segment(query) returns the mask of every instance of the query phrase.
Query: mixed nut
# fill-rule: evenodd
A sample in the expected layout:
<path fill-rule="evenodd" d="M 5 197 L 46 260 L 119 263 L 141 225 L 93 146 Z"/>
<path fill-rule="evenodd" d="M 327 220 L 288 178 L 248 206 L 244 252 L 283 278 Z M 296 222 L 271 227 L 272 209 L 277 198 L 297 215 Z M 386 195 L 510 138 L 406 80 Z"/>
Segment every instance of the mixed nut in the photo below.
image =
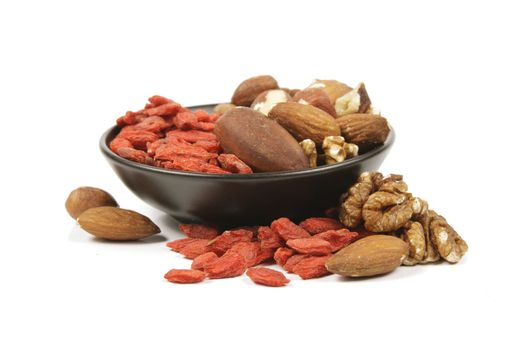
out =
<path fill-rule="evenodd" d="M 109 145 L 110 149 L 123 158 L 148 165 L 177 170 L 221 174 L 299 170 L 307 168 L 338 163 L 363 153 L 385 142 L 390 130 L 386 119 L 374 112 L 364 84 L 360 82 L 355 89 L 335 80 L 317 80 L 303 90 L 281 88 L 272 76 L 264 75 L 245 80 L 235 90 L 230 103 L 217 105 L 211 114 L 202 110 L 192 111 L 171 100 L 161 96 L 152 96 L 143 109 L 135 112 L 128 111 L 116 121 L 121 130 Z"/>
<path fill-rule="evenodd" d="M 390 132 L 387 120 L 374 110 L 364 84 L 360 83 L 354 88 L 335 80 L 317 80 L 303 90 L 281 88 L 273 77 L 266 75 L 246 79 L 235 90 L 230 103 L 217 105 L 211 114 L 201 110 L 192 111 L 169 99 L 154 95 L 144 108 L 136 112 L 128 112 L 116 121 L 121 130 L 110 143 L 109 148 L 121 157 L 144 164 L 178 170 L 221 174 L 283 171 L 335 164 L 357 156 L 384 143 Z M 192 260 L 191 269 L 172 269 L 163 276 L 172 283 L 196 283 L 204 280 L 234 277 L 245 273 L 254 283 L 275 287 L 283 286 L 291 282 L 282 272 L 257 265 L 275 263 L 287 272 L 297 274 L 303 279 L 317 278 L 333 273 L 349 277 L 377 276 L 390 272 L 402 265 L 408 266 L 444 260 L 450 263 L 457 263 L 468 250 L 467 244 L 444 218 L 429 208 L 426 201 L 411 194 L 401 175 L 384 176 L 378 172 L 363 172 L 341 197 L 339 207 L 327 209 L 324 217 L 310 217 L 297 224 L 286 218 L 277 218 L 266 226 L 239 227 L 223 231 L 212 225 L 194 224 L 181 224 L 178 229 L 188 237 L 167 243 L 170 249 Z M 72 191 L 66 201 L 66 209 L 84 230 L 98 238 L 118 241 L 143 239 L 161 231 L 149 218 L 136 212 L 120 208 L 116 200 L 108 192 L 92 187 L 82 187 Z"/>

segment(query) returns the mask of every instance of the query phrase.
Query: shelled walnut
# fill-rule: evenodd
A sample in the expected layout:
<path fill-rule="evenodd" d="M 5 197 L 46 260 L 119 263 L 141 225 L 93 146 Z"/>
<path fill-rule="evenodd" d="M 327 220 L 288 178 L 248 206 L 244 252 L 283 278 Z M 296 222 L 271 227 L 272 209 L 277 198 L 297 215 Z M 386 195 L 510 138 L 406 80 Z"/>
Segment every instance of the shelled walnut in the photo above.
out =
<path fill-rule="evenodd" d="M 361 174 L 357 181 L 341 198 L 341 203 L 339 209 L 339 219 L 346 226 L 352 228 L 363 225 L 365 229 L 373 233 L 393 234 L 403 239 L 409 246 L 409 256 L 404 260 L 403 265 L 412 265 L 437 261 L 441 258 L 450 263 L 457 263 L 468 249 L 468 245 L 448 223 L 444 218 L 428 208 L 428 203 L 408 192 L 408 188 L 401 175 L 392 175 L 385 177 L 379 172 L 366 172 Z"/>

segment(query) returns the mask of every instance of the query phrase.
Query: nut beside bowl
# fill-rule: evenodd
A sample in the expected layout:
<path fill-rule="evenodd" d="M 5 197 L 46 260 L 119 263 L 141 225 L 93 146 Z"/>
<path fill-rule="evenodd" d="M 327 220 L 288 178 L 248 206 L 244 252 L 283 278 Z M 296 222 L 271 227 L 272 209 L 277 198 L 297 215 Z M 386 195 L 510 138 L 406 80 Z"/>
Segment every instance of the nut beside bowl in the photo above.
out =
<path fill-rule="evenodd" d="M 257 223 L 264 224 L 279 217 L 288 217 L 294 219 L 299 219 L 314 215 L 319 215 L 326 209 L 337 204 L 339 197 L 357 178 L 363 171 L 374 171 L 378 169 L 390 150 L 395 138 L 394 130 L 390 127 L 390 133 L 385 143 L 363 154 L 340 163 L 301 170 L 248 174 L 209 174 L 169 170 L 141 164 L 124 159 L 112 152 L 107 146 L 120 130 L 117 125 L 104 132 L 100 140 L 100 148 L 110 165 L 127 187 L 140 198 L 149 204 L 183 222 L 203 222 L 232 227 L 231 226 Z M 190 107 L 194 109 L 202 109 L 211 112 L 215 104 Z"/>

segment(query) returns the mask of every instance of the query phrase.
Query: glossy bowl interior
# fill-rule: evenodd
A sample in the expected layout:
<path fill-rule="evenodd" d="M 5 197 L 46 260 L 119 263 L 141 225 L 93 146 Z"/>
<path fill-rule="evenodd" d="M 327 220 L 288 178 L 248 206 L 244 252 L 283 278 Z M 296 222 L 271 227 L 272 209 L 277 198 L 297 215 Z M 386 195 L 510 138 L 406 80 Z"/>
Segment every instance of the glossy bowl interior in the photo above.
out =
<path fill-rule="evenodd" d="M 183 222 L 211 223 L 226 227 L 241 225 L 266 224 L 279 217 L 287 217 L 297 220 L 314 215 L 319 215 L 326 209 L 337 204 L 340 196 L 356 179 L 361 172 L 377 170 L 390 150 L 395 138 L 395 134 L 392 128 L 389 137 L 384 144 L 357 157 L 334 165 L 328 165 L 297 171 L 248 174 L 205 174 L 163 169 L 133 162 L 120 157 L 109 149 L 108 144 L 119 131 L 119 127 L 115 126 L 105 132 L 100 139 L 100 149 L 112 168 L 127 187 L 142 200 Z M 202 105 L 191 108 L 211 111 L 215 105 Z"/>

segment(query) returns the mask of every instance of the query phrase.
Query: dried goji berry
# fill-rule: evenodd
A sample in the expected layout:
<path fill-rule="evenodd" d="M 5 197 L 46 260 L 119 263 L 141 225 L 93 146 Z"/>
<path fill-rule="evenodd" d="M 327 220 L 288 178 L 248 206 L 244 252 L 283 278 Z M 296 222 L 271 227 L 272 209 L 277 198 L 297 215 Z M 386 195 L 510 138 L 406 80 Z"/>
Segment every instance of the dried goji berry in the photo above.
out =
<path fill-rule="evenodd" d="M 292 273 L 295 266 L 302 260 L 311 256 L 303 254 L 297 254 L 288 258 L 286 262 L 283 266 L 283 267 L 285 270 L 286 271 Z"/>
<path fill-rule="evenodd" d="M 270 259 L 273 259 L 274 254 L 276 249 L 272 248 L 264 248 L 260 247 L 260 248 L 257 255 L 255 263 L 252 265 L 255 266 Z"/>
<path fill-rule="evenodd" d="M 205 277 L 205 273 L 201 271 L 197 270 L 177 269 L 172 269 L 166 273 L 164 277 L 170 282 L 175 283 L 184 283 L 182 284 L 191 283 L 197 283 L 203 281 Z"/>
<path fill-rule="evenodd" d="M 158 133 L 162 130 L 167 128 L 171 126 L 171 124 L 167 122 L 164 118 L 157 116 L 152 116 L 146 118 L 139 123 L 135 124 L 133 127 L 137 129 L 149 131 L 154 133 Z"/>
<path fill-rule="evenodd" d="M 166 143 L 160 145 L 156 150 L 154 159 L 159 160 L 169 160 L 174 161 L 181 157 L 199 158 L 207 161 L 209 159 L 218 157 L 216 154 L 207 152 L 206 150 L 200 147 L 192 145 L 178 144 L 170 143 Z"/>
<path fill-rule="evenodd" d="M 282 267 L 286 264 L 287 260 L 294 255 L 294 251 L 291 249 L 284 247 L 280 247 L 275 251 L 274 255 L 274 259 L 277 264 Z"/>
<path fill-rule="evenodd" d="M 197 270 L 203 270 L 206 265 L 218 259 L 218 257 L 215 253 L 211 252 L 207 252 L 207 253 L 202 254 L 195 258 L 192 263 L 191 268 Z"/>
<path fill-rule="evenodd" d="M 251 231 L 243 229 L 234 230 L 226 231 L 214 239 L 209 242 L 209 249 L 219 255 L 219 256 L 223 254 L 235 244 L 241 242 L 248 242 L 252 241 L 253 235 Z"/>
<path fill-rule="evenodd" d="M 195 238 L 206 239 L 210 240 L 218 236 L 219 232 L 216 227 L 207 225 L 197 224 L 179 224 L 178 228 L 182 232 L 191 238 Z"/>
<path fill-rule="evenodd" d="M 224 255 L 212 262 L 208 264 L 204 267 L 204 271 L 208 277 L 212 279 L 233 277 L 241 275 L 244 273 L 247 267 L 245 259 L 239 253 L 231 252 Z"/>
<path fill-rule="evenodd" d="M 318 234 L 313 237 L 318 238 L 328 241 L 331 246 L 331 251 L 334 252 L 339 250 L 357 240 L 360 235 L 356 232 L 352 232 L 347 229 L 341 229 L 337 230 L 329 230 Z"/>
<path fill-rule="evenodd" d="M 256 265 L 260 249 L 260 242 L 240 242 L 233 245 L 227 252 L 234 252 L 244 257 L 247 265 L 249 267 Z"/>
<path fill-rule="evenodd" d="M 331 253 L 332 247 L 330 243 L 325 240 L 318 238 L 310 237 L 312 238 L 308 238 L 296 239 L 288 240 L 286 243 L 289 247 L 300 253 L 304 254 L 315 255 L 326 255 Z"/>
<path fill-rule="evenodd" d="M 309 279 L 324 276 L 331 273 L 326 269 L 325 264 L 329 257 L 330 256 L 316 256 L 314 257 L 307 257 L 301 260 L 293 267 L 292 272 L 298 275 L 303 279 Z"/>
<path fill-rule="evenodd" d="M 198 122 L 197 116 L 192 112 L 180 112 L 174 117 L 173 121 L 178 130 L 189 130 L 196 129 L 196 127 L 195 127 Z"/>
<path fill-rule="evenodd" d="M 300 226 L 313 235 L 330 230 L 336 230 L 340 229 L 344 227 L 339 221 L 332 218 L 320 217 L 312 217 L 314 218 L 309 218 L 299 223 L 299 227 Z"/>
<path fill-rule="evenodd" d="M 166 137 L 176 137 L 180 139 L 184 140 L 188 142 L 194 143 L 200 140 L 216 141 L 217 139 L 216 135 L 212 133 L 198 130 L 190 130 L 186 131 L 180 130 L 174 130 L 167 132 Z"/>
<path fill-rule="evenodd" d="M 154 159 L 147 155 L 147 153 L 141 150 L 137 150 L 133 148 L 127 147 L 121 147 L 117 149 L 117 153 L 120 157 L 136 162 L 149 165 L 153 165 L 155 164 Z"/>
<path fill-rule="evenodd" d="M 261 226 L 258 230 L 257 238 L 261 243 L 261 248 L 278 248 L 284 246 L 284 242 L 276 231 L 267 226 Z"/>
<path fill-rule="evenodd" d="M 217 141 L 203 140 L 199 140 L 194 143 L 195 146 L 198 146 L 204 149 L 209 152 L 213 153 L 217 153 L 221 150 L 220 143 Z M 215 165 L 219 165 L 218 163 Z"/>
<path fill-rule="evenodd" d="M 135 148 L 143 150 L 147 150 L 147 143 L 156 141 L 159 137 L 158 135 L 150 131 L 137 129 L 133 126 L 128 126 L 123 128 L 120 132 L 117 137 L 121 137 L 127 139 L 132 143 Z"/>
<path fill-rule="evenodd" d="M 203 122 L 214 123 L 218 119 L 218 115 L 214 114 L 209 114 L 205 111 L 201 109 L 199 109 L 194 112 L 195 116 L 196 114 L 197 119 L 199 122 Z"/>
<path fill-rule="evenodd" d="M 179 112 L 181 108 L 180 104 L 173 102 L 168 103 L 162 104 L 156 107 L 145 109 L 142 111 L 145 115 L 150 116 L 168 116 L 175 115 Z"/>
<path fill-rule="evenodd" d="M 277 232 L 284 241 L 287 241 L 291 239 L 306 238 L 311 237 L 309 233 L 304 229 L 291 221 L 287 218 L 279 218 L 271 223 L 271 228 Z"/>
<path fill-rule="evenodd" d="M 208 243 L 209 241 L 205 239 L 196 239 L 196 241 L 190 243 L 185 246 L 181 249 L 180 249 L 179 253 L 183 255 L 187 258 L 189 259 L 193 259 L 209 251 Z"/>
<path fill-rule="evenodd" d="M 110 142 L 109 146 L 112 151 L 116 153 L 118 149 L 124 147 L 129 148 L 133 148 L 133 147 L 132 143 L 128 140 L 124 138 L 120 137 L 116 137 Z"/>
<path fill-rule="evenodd" d="M 152 105 L 157 106 L 169 103 L 174 103 L 174 101 L 168 98 L 162 96 L 156 95 L 152 96 L 147 100 L 152 104 Z"/>
<path fill-rule="evenodd" d="M 124 116 L 119 117 L 116 122 L 118 126 L 123 127 L 127 125 L 132 125 L 138 123 L 141 115 L 137 112 L 127 111 Z"/>
<path fill-rule="evenodd" d="M 218 156 L 218 160 L 222 167 L 227 170 L 233 173 L 246 174 L 253 173 L 252 169 L 248 165 L 241 161 L 238 157 L 233 154 L 227 154 L 223 153 Z"/>
<path fill-rule="evenodd" d="M 253 267 L 248 269 L 246 273 L 251 280 L 255 283 L 267 286 L 275 287 L 279 287 L 284 286 L 291 281 L 285 277 L 281 272 L 267 268 L 263 267 L 255 268 Z"/>
<path fill-rule="evenodd" d="M 180 250 L 189 244 L 194 242 L 197 241 L 198 241 L 198 239 L 190 238 L 185 238 L 181 239 L 178 239 L 167 243 L 166 246 L 173 250 L 173 251 L 180 252 Z"/>

